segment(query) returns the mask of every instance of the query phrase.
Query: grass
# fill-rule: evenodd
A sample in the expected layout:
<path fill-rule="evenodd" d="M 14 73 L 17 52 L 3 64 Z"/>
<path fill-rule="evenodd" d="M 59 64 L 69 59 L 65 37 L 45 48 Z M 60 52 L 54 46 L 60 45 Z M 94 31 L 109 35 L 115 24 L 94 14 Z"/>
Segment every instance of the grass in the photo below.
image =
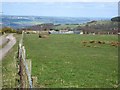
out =
<path fill-rule="evenodd" d="M 32 24 L 33 25 L 42 24 L 42 22 L 36 21 L 31 21 L 33 22 L 29 21 L 22 21 L 20 22 L 14 22 L 17 24 L 24 24 L 28 25 Z M 28 24 L 28 22 L 29 22 L 29 23 Z"/>
<path fill-rule="evenodd" d="M 82 88 L 97 87 L 101 88 L 102 87 L 106 88 L 110 87 L 114 87 L 117 85 L 118 81 L 117 75 L 118 73 L 118 53 L 117 50 L 119 49 L 108 44 L 103 45 L 95 44 L 100 47 L 94 48 L 96 47 L 84 47 L 81 41 L 98 40 L 107 41 L 105 42 L 112 41 L 117 41 L 117 36 L 111 35 L 84 35 L 52 35 L 51 34 L 49 38 L 38 38 L 38 35 L 33 34 L 35 35 L 29 34 L 31 35 L 25 35 L 24 39 L 24 43 L 26 47 L 27 51 L 27 58 L 32 60 L 32 76 L 37 76 L 38 80 L 36 87 L 48 87 L 52 88 L 55 87 L 60 87 L 64 88 L 69 87 L 78 87 Z"/>
<path fill-rule="evenodd" d="M 16 83 L 17 85 L 15 78 L 16 80 L 17 76 L 18 71 L 17 73 L 16 62 L 16 57 L 15 59 L 16 55 L 17 49 L 19 38 L 20 40 L 20 35 L 15 35 L 15 36 L 17 40 L 17 42 L 13 47 L 3 59 L 4 60 L 0 61 L 2 64 L 2 85 L 3 83 L 2 88 L 16 88 Z"/>

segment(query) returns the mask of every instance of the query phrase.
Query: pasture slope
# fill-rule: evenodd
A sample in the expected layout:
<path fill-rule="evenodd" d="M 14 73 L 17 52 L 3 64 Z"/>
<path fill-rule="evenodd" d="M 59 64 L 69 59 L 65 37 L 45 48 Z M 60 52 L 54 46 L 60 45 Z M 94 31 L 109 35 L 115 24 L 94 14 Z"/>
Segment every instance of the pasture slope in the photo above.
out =
<path fill-rule="evenodd" d="M 118 83 L 118 76 L 117 78 L 118 70 L 118 48 L 110 45 L 110 42 L 116 41 L 118 40 L 117 36 L 113 35 L 72 35 L 51 35 L 47 38 L 38 38 L 38 34 L 25 34 L 24 39 L 24 43 L 27 50 L 27 58 L 32 60 L 32 76 L 36 76 L 38 78 L 38 82 L 35 87 L 43 87 L 56 88 L 61 87 L 63 88 L 68 87 L 91 88 L 95 87 L 102 88 L 109 88 L 116 87 Z M 84 46 L 82 42 L 85 41 L 89 41 L 91 40 L 100 41 L 104 41 L 105 43 L 106 44 L 92 43 L 94 44 L 88 43 L 87 45 L 89 46 Z"/>

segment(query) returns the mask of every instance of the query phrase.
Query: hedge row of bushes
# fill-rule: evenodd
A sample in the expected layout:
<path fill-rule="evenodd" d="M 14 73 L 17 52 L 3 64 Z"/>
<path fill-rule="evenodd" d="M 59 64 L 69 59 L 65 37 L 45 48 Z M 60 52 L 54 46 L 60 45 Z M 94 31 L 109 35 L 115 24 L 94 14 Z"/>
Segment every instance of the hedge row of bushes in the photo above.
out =
<path fill-rule="evenodd" d="M 23 31 L 12 29 L 14 28 L 9 27 L 5 27 L 1 29 L 0 32 L 0 33 L 4 34 L 5 33 L 16 33 L 21 34 L 22 32 Z"/>

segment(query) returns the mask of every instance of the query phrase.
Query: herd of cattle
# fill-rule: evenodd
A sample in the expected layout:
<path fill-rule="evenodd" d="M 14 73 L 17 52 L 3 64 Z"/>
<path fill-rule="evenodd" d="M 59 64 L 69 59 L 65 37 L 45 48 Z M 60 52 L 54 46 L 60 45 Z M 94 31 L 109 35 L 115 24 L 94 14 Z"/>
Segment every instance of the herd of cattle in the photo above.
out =
<path fill-rule="evenodd" d="M 99 41 L 92 40 L 88 41 L 82 41 L 83 46 L 87 47 L 91 47 L 91 43 L 92 44 L 94 44 L 94 47 L 99 47 L 95 45 L 99 44 L 100 45 L 105 44 L 117 47 L 120 46 L 120 42 L 116 41 Z M 92 46 L 93 46 L 93 45 L 92 45 Z"/>

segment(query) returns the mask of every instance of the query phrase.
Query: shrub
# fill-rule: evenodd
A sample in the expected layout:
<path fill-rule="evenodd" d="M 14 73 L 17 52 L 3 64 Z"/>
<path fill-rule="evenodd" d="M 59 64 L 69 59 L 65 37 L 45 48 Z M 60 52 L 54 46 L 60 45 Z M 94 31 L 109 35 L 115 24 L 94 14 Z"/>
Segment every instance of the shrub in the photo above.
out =
<path fill-rule="evenodd" d="M 8 27 L 4 27 L 4 29 L 3 27 L 1 32 L 3 33 L 1 34 L 6 33 L 16 33 L 16 30 L 12 28 Z"/>

